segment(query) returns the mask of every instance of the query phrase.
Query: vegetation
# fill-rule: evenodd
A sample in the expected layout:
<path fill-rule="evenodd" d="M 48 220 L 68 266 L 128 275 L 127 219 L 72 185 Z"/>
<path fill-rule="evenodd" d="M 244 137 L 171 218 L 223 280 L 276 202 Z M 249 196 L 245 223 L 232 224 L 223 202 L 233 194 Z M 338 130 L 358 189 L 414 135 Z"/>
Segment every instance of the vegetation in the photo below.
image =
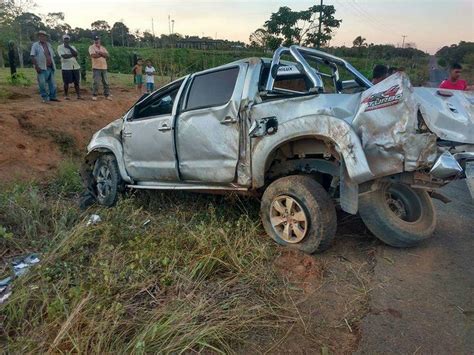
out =
<path fill-rule="evenodd" d="M 15 282 L 12 296 L 0 309 L 0 347 L 11 353 L 38 352 L 110 352 L 163 353 L 190 351 L 233 352 L 246 339 L 253 338 L 264 330 L 275 330 L 281 322 L 292 321 L 292 310 L 282 308 L 284 282 L 274 274 L 272 264 L 277 249 L 263 236 L 258 222 L 258 204 L 236 198 L 226 198 L 226 208 L 218 208 L 224 198 L 175 194 L 141 194 L 122 201 L 113 209 L 94 208 L 82 214 L 74 202 L 81 187 L 75 164 L 68 162 L 61 167 L 57 179 L 47 185 L 21 184 L 2 188 L 0 195 L 0 248 L 7 256 L 33 252 L 41 252 L 41 263 Z M 90 213 L 100 214 L 102 223 L 86 226 Z M 5 268 L 0 270 L 0 279 L 5 272 Z"/>
<path fill-rule="evenodd" d="M 440 49 L 436 54 L 439 57 L 438 64 L 444 68 L 448 68 L 450 64 L 456 62 L 462 64 L 463 70 L 462 78 L 467 80 L 468 84 L 474 84 L 474 42 L 461 41 L 459 44 L 454 44 L 450 46 L 446 46 Z"/>
<path fill-rule="evenodd" d="M 278 8 L 280 9 L 271 15 L 269 20 L 266 21 L 263 28 L 258 29 L 250 35 L 250 41 L 252 46 L 260 46 L 274 50 L 281 45 L 288 46 L 294 44 L 319 47 L 328 43 L 332 37 L 333 30 L 339 27 L 342 21 L 335 18 L 335 8 L 331 5 L 314 5 L 306 10 L 298 11 L 294 11 L 286 6 Z"/>

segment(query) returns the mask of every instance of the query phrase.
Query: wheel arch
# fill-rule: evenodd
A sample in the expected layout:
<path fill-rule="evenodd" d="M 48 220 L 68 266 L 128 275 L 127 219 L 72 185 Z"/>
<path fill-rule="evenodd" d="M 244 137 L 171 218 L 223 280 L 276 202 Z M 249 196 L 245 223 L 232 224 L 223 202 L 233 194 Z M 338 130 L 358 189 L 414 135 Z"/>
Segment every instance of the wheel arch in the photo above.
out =
<path fill-rule="evenodd" d="M 299 141 L 306 141 L 313 142 L 313 147 L 320 145 L 332 145 L 339 156 L 338 158 L 343 162 L 349 178 L 355 183 L 361 183 L 372 179 L 373 175 L 370 169 L 359 138 L 348 123 L 340 119 L 330 116 L 322 116 L 312 115 L 298 118 L 282 123 L 275 134 L 263 137 L 255 146 L 252 156 L 252 183 L 254 188 L 260 188 L 265 185 L 265 175 L 275 155 L 276 151 L 286 144 Z"/>
<path fill-rule="evenodd" d="M 94 145 L 88 145 L 88 153 L 85 158 L 85 164 L 88 165 L 92 164 L 96 161 L 97 157 L 103 154 L 112 154 L 115 156 L 121 177 L 124 181 L 129 183 L 133 183 L 132 178 L 128 174 L 123 157 L 123 149 L 121 143 L 117 139 L 109 137 L 96 139 L 94 142 Z"/>

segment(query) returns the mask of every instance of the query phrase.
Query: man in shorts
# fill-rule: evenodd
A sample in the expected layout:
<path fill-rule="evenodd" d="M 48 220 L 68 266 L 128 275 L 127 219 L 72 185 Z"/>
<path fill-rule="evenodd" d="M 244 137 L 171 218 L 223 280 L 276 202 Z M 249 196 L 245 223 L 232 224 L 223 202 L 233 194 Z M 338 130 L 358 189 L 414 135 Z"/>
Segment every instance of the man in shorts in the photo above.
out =
<path fill-rule="evenodd" d="M 69 100 L 70 99 L 68 94 L 69 86 L 73 82 L 78 101 L 82 99 L 80 92 L 80 66 L 77 61 L 78 53 L 77 49 L 74 46 L 70 45 L 70 36 L 66 34 L 63 37 L 63 44 L 60 44 L 57 49 L 59 55 L 61 59 L 61 63 L 62 75 L 64 87 L 64 100 Z"/>

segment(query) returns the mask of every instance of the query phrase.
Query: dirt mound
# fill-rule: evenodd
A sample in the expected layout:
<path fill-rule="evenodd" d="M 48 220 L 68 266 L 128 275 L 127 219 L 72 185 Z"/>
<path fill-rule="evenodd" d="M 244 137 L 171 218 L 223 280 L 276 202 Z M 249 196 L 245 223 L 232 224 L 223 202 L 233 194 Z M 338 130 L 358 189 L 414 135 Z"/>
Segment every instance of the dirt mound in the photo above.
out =
<path fill-rule="evenodd" d="M 323 273 L 323 266 L 321 262 L 310 255 L 294 250 L 284 250 L 280 256 L 275 261 L 275 265 L 284 277 L 287 278 L 289 282 L 298 286 L 308 292 L 318 285 Z"/>
<path fill-rule="evenodd" d="M 87 100 L 74 100 L 43 104 L 33 88 L 26 88 L 23 93 L 15 92 L 10 93 L 13 98 L 0 105 L 0 129 L 2 133 L 0 148 L 0 181 L 13 181 L 19 179 L 43 178 L 54 172 L 60 161 L 67 157 L 78 157 L 82 155 L 89 140 L 94 132 L 120 116 L 126 111 L 137 98 L 132 94 L 116 91 L 113 101 L 99 100 L 95 102 Z"/>

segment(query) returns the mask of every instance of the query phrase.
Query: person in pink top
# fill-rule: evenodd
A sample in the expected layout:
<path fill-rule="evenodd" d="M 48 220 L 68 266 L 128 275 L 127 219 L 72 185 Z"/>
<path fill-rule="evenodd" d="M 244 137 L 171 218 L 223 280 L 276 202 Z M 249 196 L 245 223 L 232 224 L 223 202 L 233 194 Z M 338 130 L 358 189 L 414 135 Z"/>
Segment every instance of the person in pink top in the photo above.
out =
<path fill-rule="evenodd" d="M 453 63 L 450 68 L 449 75 L 448 79 L 444 80 L 440 85 L 439 88 L 445 89 L 458 90 L 466 91 L 467 89 L 467 84 L 465 80 L 460 79 L 460 77 L 462 70 L 462 66 L 458 63 Z"/>

